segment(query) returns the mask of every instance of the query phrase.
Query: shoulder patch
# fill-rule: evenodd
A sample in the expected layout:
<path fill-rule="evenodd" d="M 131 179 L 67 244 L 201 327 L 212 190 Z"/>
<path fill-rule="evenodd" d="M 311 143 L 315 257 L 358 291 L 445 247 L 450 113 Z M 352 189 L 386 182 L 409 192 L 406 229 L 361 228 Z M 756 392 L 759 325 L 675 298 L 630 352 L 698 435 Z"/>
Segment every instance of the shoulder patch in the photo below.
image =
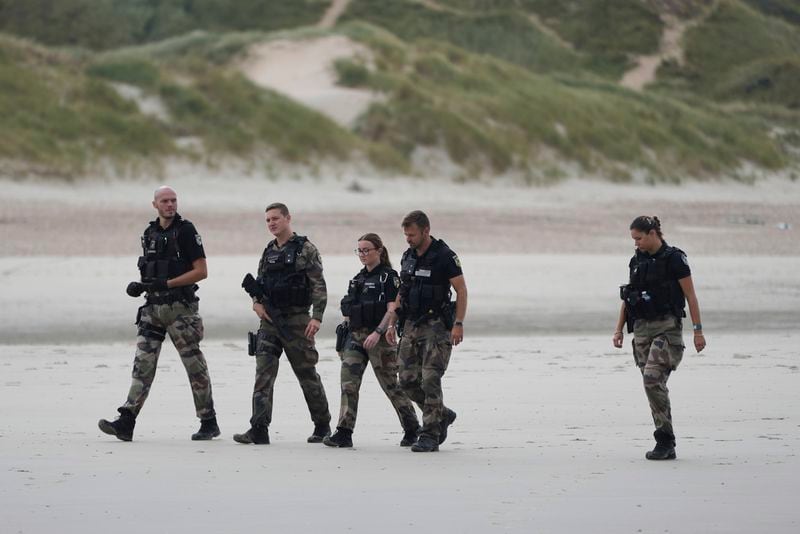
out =
<path fill-rule="evenodd" d="M 203 246 L 201 237 L 199 234 L 195 234 L 195 240 L 198 246 Z"/>
<path fill-rule="evenodd" d="M 681 259 L 684 264 L 688 266 L 689 265 L 687 256 L 685 253 L 681 253 Z"/>
<path fill-rule="evenodd" d="M 462 267 L 460 260 L 460 258 L 456 255 L 454 254 L 452 258 L 455 264 L 460 268 Z"/>
<path fill-rule="evenodd" d="M 395 276 L 394 278 L 393 276 L 393 284 L 396 290 L 397 289 L 400 287 L 401 282 L 399 277 Z"/>

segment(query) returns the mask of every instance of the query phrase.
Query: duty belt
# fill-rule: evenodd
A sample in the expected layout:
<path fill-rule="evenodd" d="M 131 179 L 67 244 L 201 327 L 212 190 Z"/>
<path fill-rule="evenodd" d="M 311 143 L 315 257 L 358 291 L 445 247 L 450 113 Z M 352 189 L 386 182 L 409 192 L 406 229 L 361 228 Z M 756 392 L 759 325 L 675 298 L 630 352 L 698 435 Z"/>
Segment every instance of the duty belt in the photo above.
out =
<path fill-rule="evenodd" d="M 182 291 L 178 291 L 174 292 L 170 292 L 165 294 L 147 295 L 146 300 L 147 304 L 161 305 L 166 304 L 173 304 L 176 302 L 181 301 L 187 304 L 199 300 L 197 297 L 189 297 Z"/>

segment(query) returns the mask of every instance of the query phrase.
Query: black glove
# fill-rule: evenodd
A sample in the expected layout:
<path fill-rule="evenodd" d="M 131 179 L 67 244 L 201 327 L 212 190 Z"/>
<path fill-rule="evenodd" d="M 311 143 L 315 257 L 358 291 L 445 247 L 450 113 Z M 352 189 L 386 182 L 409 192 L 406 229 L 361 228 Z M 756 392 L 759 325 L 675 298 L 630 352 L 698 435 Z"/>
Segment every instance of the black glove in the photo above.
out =
<path fill-rule="evenodd" d="M 139 282 L 134 281 L 129 283 L 126 289 L 127 294 L 132 297 L 139 297 L 143 293 L 145 289 L 143 284 Z"/>
<path fill-rule="evenodd" d="M 143 286 L 144 290 L 150 293 L 156 291 L 164 291 L 168 290 L 168 287 L 166 279 L 157 279 L 152 282 L 145 283 Z"/>

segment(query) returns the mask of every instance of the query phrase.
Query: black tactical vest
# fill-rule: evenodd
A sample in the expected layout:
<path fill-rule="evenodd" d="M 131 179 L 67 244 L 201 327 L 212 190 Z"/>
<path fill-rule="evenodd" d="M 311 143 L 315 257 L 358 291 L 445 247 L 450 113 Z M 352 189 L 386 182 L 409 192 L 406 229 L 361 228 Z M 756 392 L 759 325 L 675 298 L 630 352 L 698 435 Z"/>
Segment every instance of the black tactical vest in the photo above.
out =
<path fill-rule="evenodd" d="M 387 310 L 387 299 L 386 288 L 392 277 L 397 275 L 396 271 L 385 265 L 379 265 L 369 273 L 365 269 L 360 272 L 350 281 L 347 295 L 341 300 L 341 311 L 344 316 L 349 317 L 350 325 L 352 329 L 365 328 L 373 329 L 379 325 Z"/>
<path fill-rule="evenodd" d="M 293 236 L 282 249 L 278 251 L 276 239 L 269 243 L 262 256 L 259 271 L 259 281 L 264 289 L 264 293 L 273 305 L 279 308 L 296 307 L 307 307 L 311 305 L 311 290 L 305 269 L 299 270 L 296 263 L 297 258 L 301 253 L 303 246 L 308 239 L 304 236 Z"/>
<path fill-rule="evenodd" d="M 627 312 L 634 318 L 652 319 L 666 315 L 673 315 L 677 317 L 685 317 L 685 297 L 678 281 L 669 277 L 668 268 L 670 258 L 675 254 L 685 254 L 680 249 L 667 245 L 664 250 L 654 256 L 649 255 L 637 251 L 630 267 L 629 285 L 622 287 L 621 296 L 625 302 Z"/>
<path fill-rule="evenodd" d="M 143 253 L 138 262 L 142 282 L 150 282 L 160 279 L 165 280 L 177 277 L 191 270 L 191 265 L 182 256 L 178 241 L 178 234 L 181 228 L 187 222 L 177 214 L 172 224 L 166 229 L 161 227 L 158 219 L 150 223 L 141 238 Z"/>
<path fill-rule="evenodd" d="M 413 249 L 408 249 L 403 255 L 401 262 L 401 286 L 400 290 L 403 315 L 410 319 L 414 320 L 426 315 L 433 316 L 440 316 L 444 311 L 445 305 L 450 303 L 451 296 L 450 283 L 445 274 L 437 271 L 437 261 L 443 256 L 454 255 L 448 246 L 441 240 L 436 240 L 421 258 L 417 257 Z"/>

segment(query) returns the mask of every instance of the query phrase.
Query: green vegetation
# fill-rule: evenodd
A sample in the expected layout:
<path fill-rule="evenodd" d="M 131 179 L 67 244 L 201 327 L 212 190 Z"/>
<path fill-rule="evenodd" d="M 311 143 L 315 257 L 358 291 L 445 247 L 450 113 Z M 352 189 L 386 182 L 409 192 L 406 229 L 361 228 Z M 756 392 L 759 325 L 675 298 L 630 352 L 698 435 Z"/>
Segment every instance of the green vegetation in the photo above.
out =
<path fill-rule="evenodd" d="M 580 2 L 569 2 L 562 0 L 439 0 L 439 4 L 485 14 L 497 11 L 512 11 L 535 15 L 556 32 L 577 51 L 586 54 L 582 66 L 600 74 L 605 74 L 615 78 L 620 76 L 629 63 L 629 54 L 649 54 L 657 50 L 663 25 L 657 13 L 639 0 L 596 0 Z"/>
<path fill-rule="evenodd" d="M 120 59 L 95 63 L 89 66 L 86 73 L 93 77 L 104 78 L 113 81 L 149 88 L 156 86 L 160 76 L 158 68 L 150 62 L 139 59 Z"/>
<path fill-rule="evenodd" d="M 72 57 L 5 37 L 0 37 L 0 117 L 0 157 L 5 163 L 14 162 L 14 168 L 21 173 L 33 172 L 61 176 L 71 176 L 97 160 L 107 158 L 126 166 L 170 153 L 174 148 L 165 128 L 156 121 L 139 113 L 136 106 L 124 100 L 106 84 L 83 76 Z"/>
<path fill-rule="evenodd" d="M 206 150 L 212 152 L 231 153 L 237 156 L 250 156 L 258 149 L 268 146 L 282 159 L 295 162 L 303 162 L 322 157 L 345 158 L 358 147 L 358 139 L 326 117 L 300 105 L 277 93 L 258 88 L 238 74 L 221 73 L 215 69 L 200 69 L 193 72 L 194 84 L 188 87 L 174 82 L 161 84 L 159 93 L 166 103 L 180 134 L 184 136 L 196 136 L 203 139 Z"/>
<path fill-rule="evenodd" d="M 411 41 L 422 39 L 431 39 L 450 43 L 471 52 L 490 55 L 541 72 L 548 72 L 556 70 L 577 70 L 581 61 L 580 56 L 534 25 L 525 14 L 519 11 L 494 11 L 486 13 L 474 13 L 452 10 L 435 10 L 421 3 L 404 0 L 352 0 L 341 21 L 365 21 L 388 30 L 401 39 Z"/>
<path fill-rule="evenodd" d="M 800 25 L 800 4 L 795 0 L 743 0 L 749 5 L 765 14 L 783 19 L 795 25 Z"/>
<path fill-rule="evenodd" d="M 222 31 L 258 30 L 267 31 L 296 27 L 316 23 L 330 4 L 331 0 L 171 0 L 0 0 L 0 30 L 35 39 L 43 44 L 77 46 L 100 50 L 161 40 L 197 30 Z"/>
<path fill-rule="evenodd" d="M 238 74 L 214 67 L 196 57 L 174 64 L 150 60 L 152 50 L 128 49 L 118 54 L 107 54 L 85 67 L 75 56 L 55 52 L 11 38 L 0 38 L 0 111 L 5 119 L 0 124 L 0 158 L 13 162 L 14 172 L 33 172 L 70 176 L 83 172 L 100 158 L 115 162 L 120 170 L 168 156 L 197 156 L 196 150 L 178 148 L 180 138 L 200 140 L 202 153 L 208 157 L 231 155 L 253 159 L 264 149 L 286 161 L 305 162 L 328 157 L 343 159 L 360 150 L 384 165 L 397 167 L 399 162 L 379 147 L 372 147 L 324 116 L 300 105 L 279 94 L 258 88 Z M 142 114 L 136 103 L 122 98 L 105 80 L 137 86 L 147 96 L 160 98 L 170 116 L 167 122 Z"/>
<path fill-rule="evenodd" d="M 453 46 L 429 41 L 410 47 L 383 33 L 356 26 L 347 31 L 379 52 L 379 71 L 371 73 L 365 85 L 390 93 L 391 97 L 386 103 L 373 106 L 357 129 L 367 139 L 390 146 L 408 158 L 418 144 L 444 148 L 453 160 L 463 165 L 472 177 L 488 167 L 492 173 L 529 169 L 531 181 L 543 179 L 535 170 L 539 151 L 547 147 L 564 159 L 580 162 L 585 170 L 616 174 L 621 180 L 630 178 L 623 169 L 633 167 L 645 169 L 656 179 L 678 180 L 685 176 L 713 175 L 736 168 L 744 159 L 771 169 L 785 164 L 783 153 L 769 137 L 764 123 L 749 117 L 736 117 L 703 102 L 685 104 L 665 96 L 636 94 L 604 81 L 542 76 L 489 57 L 470 55 Z"/>
<path fill-rule="evenodd" d="M 797 75 L 797 64 L 800 57 L 800 34 L 795 27 L 778 19 L 767 17 L 734 0 L 721 0 L 708 18 L 701 24 L 690 30 L 685 37 L 685 52 L 686 62 L 685 66 L 667 65 L 660 74 L 667 84 L 678 88 L 683 87 L 710 97 L 730 99 L 755 100 L 796 106 L 797 96 L 800 92 L 800 80 Z"/>
<path fill-rule="evenodd" d="M 796 3 L 791 0 L 717 0 L 686 0 L 670 5 L 690 13 L 708 10 L 685 35 L 685 63 L 668 62 L 659 70 L 659 84 L 644 93 L 625 90 L 616 83 L 635 55 L 655 52 L 664 26 L 658 14 L 662 1 L 620 0 L 353 0 L 333 32 L 313 27 L 332 0 L 11 0 L 0 0 L 0 27 L 61 48 L 51 48 L 0 33 L 0 170 L 5 175 L 75 176 L 109 165 L 121 172 L 156 169 L 169 158 L 187 158 L 211 164 L 231 158 L 259 164 L 269 158 L 315 166 L 320 160 L 368 159 L 376 168 L 404 172 L 426 172 L 414 166 L 421 146 L 440 151 L 461 167 L 464 180 L 509 173 L 532 183 L 556 180 L 575 162 L 585 172 L 623 181 L 640 177 L 659 182 L 737 174 L 745 161 L 770 170 L 798 164 L 800 135 L 800 36 L 794 18 Z M 372 50 L 372 57 L 339 58 L 334 65 L 340 86 L 372 90 L 383 95 L 350 130 L 280 94 L 254 85 L 238 70 L 239 58 L 251 45 L 274 39 L 300 40 L 331 35 L 343 34 Z"/>
<path fill-rule="evenodd" d="M 713 97 L 721 99 L 732 100 L 744 99 L 788 107 L 794 109 L 800 109 L 800 56 L 796 56 L 754 61 L 730 70 L 715 84 Z"/>

